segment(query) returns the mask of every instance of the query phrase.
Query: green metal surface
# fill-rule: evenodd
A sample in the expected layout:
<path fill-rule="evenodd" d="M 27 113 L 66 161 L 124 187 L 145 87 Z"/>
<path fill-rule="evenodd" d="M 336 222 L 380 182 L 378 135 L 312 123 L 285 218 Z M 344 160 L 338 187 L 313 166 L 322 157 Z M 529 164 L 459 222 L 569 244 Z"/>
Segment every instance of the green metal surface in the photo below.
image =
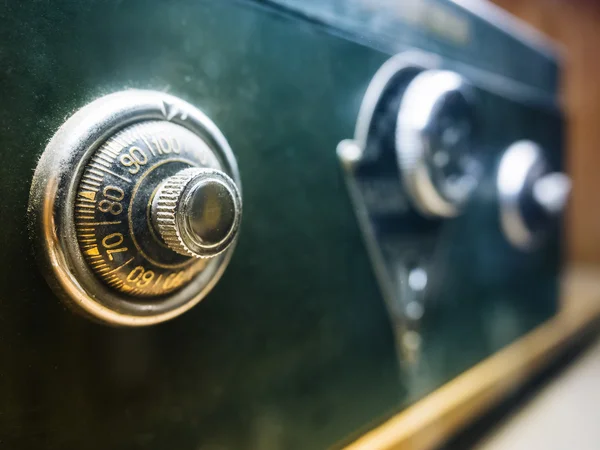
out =
<path fill-rule="evenodd" d="M 432 309 L 424 324 L 425 351 L 418 377 L 398 365 L 392 328 L 360 235 L 334 150 L 338 141 L 351 135 L 360 102 L 371 76 L 389 55 L 328 33 L 325 29 L 243 3 L 223 1 L 133 2 L 6 2 L 0 8 L 0 224 L 0 447 L 14 449 L 302 449 L 330 447 L 371 426 L 471 366 L 548 317 L 555 307 L 558 252 L 554 245 L 544 254 L 522 259 L 500 242 L 492 209 L 478 208 L 448 229 L 448 240 L 456 244 L 447 262 L 447 287 L 451 301 Z M 190 312 L 168 323 L 144 329 L 117 329 L 95 324 L 68 311 L 51 293 L 31 256 L 26 219 L 29 186 L 36 162 L 50 137 L 69 115 L 98 96 L 128 88 L 165 90 L 198 106 L 220 127 L 237 156 L 243 182 L 244 214 L 240 240 L 229 268 L 214 291 Z M 519 269 L 527 283 L 507 283 L 503 275 Z M 473 254 L 479 255 L 481 272 L 471 272 Z M 483 241 L 492 254 L 476 251 Z"/>

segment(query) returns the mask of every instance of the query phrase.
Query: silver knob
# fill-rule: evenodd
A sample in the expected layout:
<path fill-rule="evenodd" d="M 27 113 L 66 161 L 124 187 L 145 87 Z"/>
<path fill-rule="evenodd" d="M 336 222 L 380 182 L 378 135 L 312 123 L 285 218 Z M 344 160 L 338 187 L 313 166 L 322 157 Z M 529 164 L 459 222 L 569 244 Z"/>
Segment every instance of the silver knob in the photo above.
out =
<path fill-rule="evenodd" d="M 531 250 L 537 247 L 544 239 L 547 234 L 548 230 L 565 209 L 571 187 L 571 180 L 566 174 L 550 170 L 541 147 L 532 141 L 522 140 L 514 143 L 506 150 L 500 161 L 497 178 L 497 186 L 499 201 L 500 222 L 503 233 L 508 241 L 515 247 L 522 250 Z"/>
<path fill-rule="evenodd" d="M 414 77 L 403 94 L 398 115 L 395 140 L 396 154 L 403 183 L 417 209 L 425 215 L 443 217 L 453 217 L 460 213 L 461 208 L 477 185 L 480 173 L 480 168 L 474 157 L 475 116 L 474 95 L 471 86 L 459 75 L 450 71 L 426 70 Z"/>
<path fill-rule="evenodd" d="M 555 215 L 562 213 L 564 210 L 571 190 L 572 184 L 571 180 L 566 174 L 558 172 L 553 172 L 541 177 L 533 184 L 533 197 L 541 207 L 545 209 L 548 214 Z"/>
<path fill-rule="evenodd" d="M 227 249 L 236 237 L 241 218 L 242 206 L 240 193 L 234 181 L 221 170 L 203 168 L 189 168 L 181 171 L 170 177 L 160 185 L 153 199 L 151 212 L 154 225 L 166 245 L 172 250 L 182 255 L 200 258 L 207 258 L 215 256 Z"/>

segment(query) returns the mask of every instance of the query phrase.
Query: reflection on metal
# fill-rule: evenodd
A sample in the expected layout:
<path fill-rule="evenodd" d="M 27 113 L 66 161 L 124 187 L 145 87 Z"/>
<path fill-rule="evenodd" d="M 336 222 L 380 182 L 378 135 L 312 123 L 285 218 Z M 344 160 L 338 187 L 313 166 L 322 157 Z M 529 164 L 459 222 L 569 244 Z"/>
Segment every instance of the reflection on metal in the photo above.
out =
<path fill-rule="evenodd" d="M 385 225 L 403 220 L 409 215 L 414 214 L 414 208 L 410 205 L 415 201 L 405 189 L 398 170 L 390 170 L 390 164 L 397 165 L 394 148 L 395 124 L 398 118 L 397 101 L 405 86 L 418 74 L 437 67 L 440 61 L 437 57 L 419 52 L 408 52 L 391 57 L 377 72 L 372 79 L 362 102 L 357 120 L 354 139 L 341 141 L 337 148 L 337 153 L 345 174 L 346 182 L 378 281 L 389 312 L 396 336 L 398 355 L 402 361 L 414 364 L 418 363 L 421 344 L 418 325 L 424 313 L 428 279 L 428 257 L 433 251 L 430 231 L 425 230 L 423 237 L 419 237 L 421 230 L 405 233 L 398 233 L 394 226 Z M 387 122 L 387 128 L 374 130 Z"/>
<path fill-rule="evenodd" d="M 241 196 L 234 181 L 222 171 L 210 168 L 188 168 L 180 171 L 165 180 L 159 187 L 154 196 L 151 209 L 152 218 L 163 240 L 170 249 L 182 255 L 198 258 L 208 258 L 216 256 L 227 249 L 236 238 L 241 218 Z"/>
<path fill-rule="evenodd" d="M 454 72 L 429 70 L 416 75 L 404 91 L 398 113 L 398 121 L 395 135 L 396 153 L 404 185 L 419 210 L 424 214 L 446 217 L 453 217 L 459 214 L 461 208 L 477 184 L 479 171 L 473 157 L 475 127 L 474 95 L 464 79 Z"/>
<path fill-rule="evenodd" d="M 598 329 L 600 322 L 600 273 L 596 267 L 573 267 L 567 273 L 561 310 L 556 316 L 518 340 L 473 367 L 348 445 L 347 450 L 395 449 L 400 450 L 431 450 L 438 449 L 460 430 L 481 417 L 482 413 L 494 406 L 533 376 L 540 373 L 559 357 L 576 348 L 586 334 Z"/>
<path fill-rule="evenodd" d="M 169 249 L 160 239 L 150 220 L 152 199 L 161 180 L 189 167 L 205 167 L 214 172 L 226 172 L 228 187 L 233 183 L 239 188 L 240 182 L 236 161 L 226 140 L 213 122 L 195 107 L 170 95 L 152 91 L 130 90 L 105 96 L 84 107 L 67 120 L 50 141 L 37 166 L 30 193 L 29 218 L 38 261 L 49 284 L 65 302 L 94 319 L 115 325 L 138 326 L 155 324 L 172 318 L 191 308 L 209 292 L 221 276 L 232 254 L 233 246 L 209 260 L 181 256 Z M 237 208 L 232 230 L 237 228 L 241 203 L 235 195 Z"/>
<path fill-rule="evenodd" d="M 544 176 L 537 180 L 533 186 L 533 197 L 548 213 L 553 215 L 562 213 L 568 200 L 572 185 L 571 179 L 564 173 L 555 172 Z"/>
<path fill-rule="evenodd" d="M 305 12 L 316 18 L 330 22 L 341 22 L 351 26 L 353 17 L 363 17 L 363 23 L 367 24 L 378 25 L 382 34 L 391 34 L 401 26 L 410 25 L 424 32 L 429 33 L 454 45 L 467 45 L 472 37 L 472 25 L 466 14 L 456 8 L 450 7 L 437 1 L 427 0 L 405 0 L 401 2 L 394 0 L 336 0 L 325 2 L 321 0 L 266 0 L 294 10 Z"/>
<path fill-rule="evenodd" d="M 477 185 L 481 171 L 474 158 L 476 129 L 473 91 L 463 78 L 451 71 L 441 70 L 442 61 L 439 57 L 419 52 L 411 51 L 394 56 L 384 63 L 371 80 L 360 108 L 353 139 L 340 142 L 337 151 L 363 235 L 394 326 L 399 354 L 403 360 L 415 364 L 419 361 L 421 342 L 419 334 L 420 323 L 425 311 L 431 280 L 437 276 L 433 273 L 432 260 L 441 242 L 440 219 L 457 216 Z"/>
<path fill-rule="evenodd" d="M 367 145 L 367 141 L 377 107 L 388 92 L 398 95 L 398 87 L 412 79 L 418 73 L 425 70 L 438 68 L 441 64 L 441 59 L 435 55 L 414 51 L 408 51 L 393 56 L 384 63 L 375 74 L 370 82 L 361 104 L 356 124 L 354 138 L 361 156 Z M 368 158 L 376 155 L 364 155 Z"/>
<path fill-rule="evenodd" d="M 377 208 L 374 203 L 365 201 L 364 191 L 361 187 L 361 183 L 354 175 L 354 169 L 360 160 L 355 155 L 362 153 L 354 140 L 344 140 L 338 145 L 337 153 L 346 174 L 347 187 L 354 204 L 355 211 L 380 288 L 389 312 L 396 337 L 398 355 L 401 360 L 412 363 L 417 363 L 420 346 L 420 338 L 418 332 L 418 325 L 425 308 L 424 301 L 427 282 L 427 273 L 425 267 L 412 265 L 412 259 L 404 260 L 407 255 L 411 257 L 421 251 L 408 251 L 406 255 L 396 249 L 393 240 L 386 242 L 389 237 L 377 231 Z M 385 198 L 385 192 L 381 191 L 381 196 Z"/>
<path fill-rule="evenodd" d="M 557 49 L 557 43 L 550 41 L 548 37 L 532 26 L 522 21 L 517 19 L 499 6 L 490 1 L 482 0 L 449 0 L 460 6 L 465 10 L 475 14 L 492 26 L 496 27 L 509 35 L 518 37 L 520 41 L 534 49 L 553 58 L 558 58 L 560 55 Z"/>
<path fill-rule="evenodd" d="M 567 175 L 550 171 L 541 147 L 532 141 L 518 141 L 510 146 L 502 157 L 499 165 L 497 177 L 497 186 L 499 201 L 501 227 L 507 240 L 514 246 L 522 250 L 530 251 L 538 247 L 547 236 L 548 228 L 556 224 L 556 218 L 564 210 L 570 190 L 571 183 Z"/>

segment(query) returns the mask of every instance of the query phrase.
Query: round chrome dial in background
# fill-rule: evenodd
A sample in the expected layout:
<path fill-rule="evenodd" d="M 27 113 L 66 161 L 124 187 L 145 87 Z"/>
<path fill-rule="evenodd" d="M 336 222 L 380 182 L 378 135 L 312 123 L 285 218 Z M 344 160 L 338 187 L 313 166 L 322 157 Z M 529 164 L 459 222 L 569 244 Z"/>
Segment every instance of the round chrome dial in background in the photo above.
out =
<path fill-rule="evenodd" d="M 362 102 L 356 125 L 354 139 L 341 142 L 337 152 L 342 160 L 348 167 L 388 160 L 388 153 L 392 152 L 398 168 L 399 190 L 407 194 L 407 199 L 414 209 L 424 216 L 435 218 L 446 218 L 458 216 L 480 181 L 482 169 L 477 153 L 479 135 L 477 98 L 478 90 L 456 72 L 440 69 L 441 61 L 433 55 L 416 52 L 406 52 L 394 56 L 384 63 L 371 80 Z"/>
<path fill-rule="evenodd" d="M 427 70 L 418 74 L 410 82 L 402 95 L 398 116 L 395 141 L 397 158 L 404 185 L 415 205 L 423 214 L 444 217 L 452 217 L 457 215 L 477 184 L 480 170 L 474 156 L 476 146 L 475 139 L 475 126 L 474 95 L 469 86 L 459 74 L 449 71 Z"/>
<path fill-rule="evenodd" d="M 242 209 L 239 177 L 235 160 L 226 140 L 211 120 L 194 107 L 170 95 L 148 91 L 126 91 L 101 98 L 81 109 L 64 124 L 49 143 L 38 165 L 31 190 L 29 211 L 39 260 L 50 285 L 70 304 L 97 319 L 117 325 L 148 325 L 169 319 L 187 310 L 205 296 L 221 275 L 231 255 L 240 225 Z"/>
<path fill-rule="evenodd" d="M 521 140 L 510 145 L 500 159 L 496 181 L 498 193 L 500 222 L 502 231 L 507 240 L 516 248 L 522 250 L 533 250 L 542 243 L 552 228 L 558 224 L 558 220 L 564 211 L 571 188 L 570 178 L 565 173 L 551 171 L 543 150 L 537 143 L 526 140 Z"/>

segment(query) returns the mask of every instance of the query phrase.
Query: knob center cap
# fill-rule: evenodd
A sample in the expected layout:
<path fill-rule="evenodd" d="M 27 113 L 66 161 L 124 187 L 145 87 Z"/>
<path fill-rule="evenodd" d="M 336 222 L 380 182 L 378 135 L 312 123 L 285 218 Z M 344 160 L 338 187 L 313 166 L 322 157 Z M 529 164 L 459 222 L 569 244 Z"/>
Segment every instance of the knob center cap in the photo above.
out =
<path fill-rule="evenodd" d="M 202 180 L 193 187 L 183 206 L 190 232 L 196 240 L 207 245 L 216 245 L 225 240 L 233 228 L 236 218 L 236 204 L 231 189 L 220 180 L 212 178 Z"/>
<path fill-rule="evenodd" d="M 222 171 L 208 168 L 192 168 L 185 169 L 170 177 L 159 186 L 152 203 L 152 219 L 156 228 L 165 244 L 174 251 L 183 255 L 204 258 L 213 257 L 225 250 L 236 237 L 241 215 L 241 198 L 235 182 Z"/>

